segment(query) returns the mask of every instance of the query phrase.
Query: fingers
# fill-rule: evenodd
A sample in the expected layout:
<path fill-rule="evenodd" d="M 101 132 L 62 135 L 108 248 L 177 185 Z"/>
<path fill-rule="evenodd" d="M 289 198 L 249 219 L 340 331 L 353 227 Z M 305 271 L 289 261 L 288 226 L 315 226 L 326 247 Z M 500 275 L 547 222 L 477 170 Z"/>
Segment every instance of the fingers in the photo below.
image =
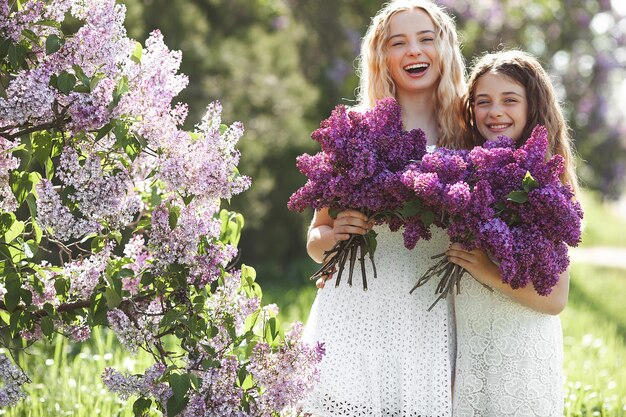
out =
<path fill-rule="evenodd" d="M 456 244 L 451 245 L 450 250 L 446 251 L 447 259 L 451 262 L 460 266 L 466 268 L 470 266 L 474 263 L 475 259 L 475 255 L 471 252 L 464 249 L 463 250 L 461 245 L 454 243 Z"/>
<path fill-rule="evenodd" d="M 349 210 L 345 210 L 338 213 L 337 218 L 338 219 L 346 217 L 351 217 L 353 218 L 362 220 L 363 222 L 367 222 L 368 218 L 365 214 L 361 212 L 356 210 L 348 209 Z"/>
<path fill-rule="evenodd" d="M 316 283 L 316 287 L 319 289 L 321 289 L 325 287 L 325 282 L 331 279 L 332 279 L 332 274 L 327 274 L 317 279 Z"/>
<path fill-rule="evenodd" d="M 339 213 L 334 221 L 333 226 L 334 235 L 336 241 L 349 239 L 351 234 L 358 234 L 362 235 L 368 232 L 373 225 L 372 221 L 368 220 L 367 216 L 360 212 L 355 210 L 346 210 Z"/>

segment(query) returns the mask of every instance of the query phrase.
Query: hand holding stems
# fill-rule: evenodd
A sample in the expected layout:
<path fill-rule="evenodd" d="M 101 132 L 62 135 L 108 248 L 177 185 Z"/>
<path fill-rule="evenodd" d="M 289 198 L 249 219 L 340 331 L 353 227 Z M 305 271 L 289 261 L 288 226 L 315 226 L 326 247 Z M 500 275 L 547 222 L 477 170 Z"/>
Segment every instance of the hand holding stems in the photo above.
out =
<path fill-rule="evenodd" d="M 501 281 L 500 273 L 496 264 L 490 259 L 485 251 L 480 249 L 475 249 L 470 251 L 465 249 L 463 245 L 459 243 L 452 243 L 446 253 L 448 261 L 460 266 L 472 275 L 476 280 L 484 285 L 491 286 L 496 281 Z"/>
<path fill-rule="evenodd" d="M 503 283 L 499 269 L 484 250 L 478 249 L 468 251 L 460 243 L 453 243 L 446 254 L 449 261 L 464 268 L 479 282 L 485 286 L 498 291 L 508 296 L 517 302 L 536 311 L 547 314 L 556 315 L 563 310 L 568 300 L 569 284 L 569 270 L 564 271 L 561 275 L 559 281 L 548 296 L 540 296 L 531 285 L 516 289 L 511 288 L 509 284 Z"/>
<path fill-rule="evenodd" d="M 373 227 L 373 221 L 360 211 L 350 209 L 339 212 L 334 220 L 326 210 L 317 210 L 310 229 L 308 245 L 309 253 L 314 260 L 325 264 L 315 275 L 319 277 L 316 283 L 317 288 L 323 288 L 326 280 L 331 279 L 336 270 L 337 263 L 341 272 L 349 254 L 356 254 L 356 246 L 352 252 L 350 246 L 356 237 L 365 235 Z M 343 258 L 332 259 L 338 256 L 342 256 L 342 252 L 336 250 L 338 246 L 343 244 L 349 247 L 343 252 Z M 353 260 L 351 260 L 349 285 L 351 285 L 351 281 Z M 330 268 L 324 268 L 331 262 Z M 365 277 L 363 277 L 365 289 L 366 285 Z"/>
<path fill-rule="evenodd" d="M 336 243 L 342 240 L 348 240 L 351 234 L 364 235 L 372 228 L 373 224 L 366 215 L 356 210 L 348 209 L 338 213 L 336 218 L 333 223 L 333 231 L 335 242 Z"/>

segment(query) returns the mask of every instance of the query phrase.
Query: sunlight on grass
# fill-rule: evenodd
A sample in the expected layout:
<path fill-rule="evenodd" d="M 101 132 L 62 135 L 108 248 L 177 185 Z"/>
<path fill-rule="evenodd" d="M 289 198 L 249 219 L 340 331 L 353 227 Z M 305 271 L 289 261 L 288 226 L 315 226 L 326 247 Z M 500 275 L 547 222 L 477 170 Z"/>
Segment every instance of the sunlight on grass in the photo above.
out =
<path fill-rule="evenodd" d="M 20 354 L 18 360 L 33 382 L 24 386 L 28 397 L 13 408 L 0 410 L 0 415 L 11 417 L 46 416 L 58 416 L 91 417 L 97 415 L 127 417 L 133 416 L 132 408 L 133 398 L 127 402 L 121 401 L 118 396 L 109 392 L 102 382 L 101 374 L 105 367 L 114 367 L 123 372 L 135 373 L 143 370 L 152 363 L 150 355 L 141 351 L 132 356 L 120 346 L 112 332 L 95 328 L 89 342 L 71 345 L 65 338 L 56 337 L 52 343 L 38 342 L 28 349 L 27 353 Z"/>
<path fill-rule="evenodd" d="M 626 217 L 619 214 L 615 208 L 608 204 L 603 203 L 597 193 L 587 190 L 582 193 L 581 200 L 585 214 L 583 222 L 585 226 L 581 245 L 585 247 L 592 246 L 611 246 L 626 247 Z"/>

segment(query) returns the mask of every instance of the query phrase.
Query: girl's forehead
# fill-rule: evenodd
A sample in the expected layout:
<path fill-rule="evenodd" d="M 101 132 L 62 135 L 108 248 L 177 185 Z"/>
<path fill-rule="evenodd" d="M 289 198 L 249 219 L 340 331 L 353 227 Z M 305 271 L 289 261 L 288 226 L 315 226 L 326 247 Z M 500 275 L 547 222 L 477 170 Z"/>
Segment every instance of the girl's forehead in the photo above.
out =
<path fill-rule="evenodd" d="M 398 11 L 391 16 L 388 22 L 388 27 L 389 35 L 393 37 L 395 31 L 404 32 L 402 31 L 411 30 L 417 31 L 428 30 L 435 31 L 436 28 L 432 18 L 425 10 L 416 7 L 416 8 Z"/>
<path fill-rule="evenodd" d="M 483 87 L 493 85 L 514 85 L 519 87 L 524 88 L 524 85 L 509 75 L 495 70 L 490 70 L 481 75 L 477 80 L 476 87 L 480 86 Z"/>

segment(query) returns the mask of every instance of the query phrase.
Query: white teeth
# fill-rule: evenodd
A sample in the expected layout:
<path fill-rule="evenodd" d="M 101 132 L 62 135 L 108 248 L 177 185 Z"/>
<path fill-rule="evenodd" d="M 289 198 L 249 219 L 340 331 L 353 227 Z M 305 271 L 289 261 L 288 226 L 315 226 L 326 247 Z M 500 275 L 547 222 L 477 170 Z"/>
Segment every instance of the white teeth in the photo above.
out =
<path fill-rule="evenodd" d="M 419 64 L 414 64 L 408 65 L 404 67 L 404 70 L 416 69 L 421 68 L 426 68 L 430 65 L 429 64 L 423 63 L 417 63 Z"/>
<path fill-rule="evenodd" d="M 504 124 L 500 125 L 490 125 L 489 127 L 492 129 L 504 129 L 508 127 L 508 125 Z"/>

